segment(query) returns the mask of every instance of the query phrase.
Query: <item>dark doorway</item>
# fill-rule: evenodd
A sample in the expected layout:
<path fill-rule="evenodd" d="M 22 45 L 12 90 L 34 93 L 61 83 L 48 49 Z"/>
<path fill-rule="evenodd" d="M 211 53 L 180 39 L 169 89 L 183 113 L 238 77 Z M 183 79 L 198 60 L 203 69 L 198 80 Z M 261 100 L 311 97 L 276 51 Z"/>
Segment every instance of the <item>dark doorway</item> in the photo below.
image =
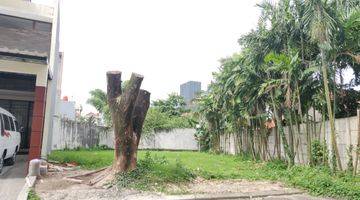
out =
<path fill-rule="evenodd" d="M 21 140 L 20 151 L 26 153 L 29 151 L 32 119 L 33 110 L 34 94 L 35 88 L 36 76 L 32 75 L 20 74 L 14 73 L 0 72 L 0 106 L 14 115 L 18 121 L 20 126 L 23 127 L 21 134 Z"/>
<path fill-rule="evenodd" d="M 19 123 L 20 127 L 22 127 L 21 136 L 21 140 L 20 151 L 24 152 L 28 152 L 30 141 L 31 125 L 32 120 L 33 102 L 27 101 L 10 100 L 6 100 L 0 99 L 0 107 L 4 108 L 5 109 L 14 115 Z"/>

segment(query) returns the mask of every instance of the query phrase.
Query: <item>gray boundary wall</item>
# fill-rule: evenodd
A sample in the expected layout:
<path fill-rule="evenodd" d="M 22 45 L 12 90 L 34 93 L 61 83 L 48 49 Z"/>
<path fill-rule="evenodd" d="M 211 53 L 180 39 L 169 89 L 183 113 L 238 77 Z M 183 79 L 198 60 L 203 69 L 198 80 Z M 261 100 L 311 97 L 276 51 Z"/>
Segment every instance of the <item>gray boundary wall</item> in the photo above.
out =
<path fill-rule="evenodd" d="M 78 122 L 64 119 L 56 118 L 56 120 L 53 137 L 52 148 L 54 150 L 85 148 L 90 148 L 104 145 L 110 148 L 114 148 L 114 137 L 112 129 L 100 126 L 98 126 L 85 122 Z M 174 130 L 160 132 L 144 135 L 141 139 L 139 146 L 140 149 L 148 149 L 171 150 L 191 150 L 193 151 L 198 150 L 198 143 L 195 138 L 195 129 L 172 129 Z"/>
<path fill-rule="evenodd" d="M 343 118 L 335 120 L 335 125 L 336 129 L 338 146 L 341 159 L 343 167 L 347 166 L 348 159 L 347 154 L 347 149 L 351 143 L 354 147 L 353 156 L 355 159 L 355 149 L 357 144 L 358 132 L 358 118 L 356 115 L 355 117 Z M 295 139 L 295 151 L 296 153 L 295 162 L 303 164 L 308 162 L 307 149 L 306 136 L 305 132 L 306 128 L 305 124 L 301 124 L 300 129 L 300 137 Z M 239 143 L 240 137 L 242 137 L 243 141 L 247 139 L 246 136 L 239 136 L 238 134 L 223 134 L 220 139 L 220 146 L 222 151 L 229 154 L 236 154 L 240 151 L 239 147 Z M 330 149 L 330 125 L 327 120 L 325 123 L 325 130 L 324 127 L 324 123 L 320 122 L 316 122 L 316 129 L 315 134 L 312 135 L 312 140 L 319 139 L 323 141 L 325 135 L 325 140 L 327 141 L 328 149 Z M 274 129 L 270 134 L 268 140 L 268 150 L 271 156 L 276 158 Z M 288 138 L 289 127 L 285 127 L 285 133 Z M 284 149 L 281 149 L 281 154 L 284 158 Z"/>

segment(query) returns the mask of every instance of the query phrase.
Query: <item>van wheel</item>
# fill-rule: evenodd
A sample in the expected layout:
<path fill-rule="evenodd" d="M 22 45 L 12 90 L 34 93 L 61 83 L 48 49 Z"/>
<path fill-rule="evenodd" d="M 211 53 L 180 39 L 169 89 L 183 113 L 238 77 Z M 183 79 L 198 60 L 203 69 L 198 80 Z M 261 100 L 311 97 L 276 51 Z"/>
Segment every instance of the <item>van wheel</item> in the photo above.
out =
<path fill-rule="evenodd" d="M 1 156 L 0 159 L 0 175 L 2 171 L 2 170 L 4 166 L 4 160 Z"/>
<path fill-rule="evenodd" d="M 16 160 L 16 151 L 11 158 L 9 158 L 5 161 L 7 165 L 14 165 Z"/>

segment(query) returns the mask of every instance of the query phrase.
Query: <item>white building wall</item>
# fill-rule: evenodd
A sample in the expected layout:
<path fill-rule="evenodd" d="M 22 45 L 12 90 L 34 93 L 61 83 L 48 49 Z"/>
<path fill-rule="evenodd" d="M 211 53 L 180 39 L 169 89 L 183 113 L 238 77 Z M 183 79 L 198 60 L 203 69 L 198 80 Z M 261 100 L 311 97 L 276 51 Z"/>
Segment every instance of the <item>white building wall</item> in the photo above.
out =
<path fill-rule="evenodd" d="M 68 101 L 60 100 L 59 103 L 59 110 L 58 114 L 61 118 L 65 118 L 71 120 L 75 120 L 76 115 L 75 106 L 75 102 L 73 101 Z"/>
<path fill-rule="evenodd" d="M 66 119 L 57 118 L 55 124 L 57 124 L 58 129 L 54 133 L 52 145 L 52 150 L 69 149 L 74 149 L 79 147 L 88 148 L 105 145 L 110 148 L 114 148 L 114 135 L 112 129 L 84 122 L 78 122 Z M 195 138 L 195 129 L 172 129 L 174 130 L 154 133 L 142 136 L 139 146 L 140 149 L 150 149 L 173 150 L 198 150 L 198 144 Z"/>
<path fill-rule="evenodd" d="M 52 24 L 52 28 L 51 43 L 49 65 L 49 71 L 54 76 L 52 80 L 48 81 L 47 92 L 45 115 L 42 144 L 41 157 L 46 158 L 49 153 L 50 153 L 51 149 L 54 131 L 54 125 L 54 121 L 58 118 L 57 114 L 59 103 L 59 99 L 57 94 L 59 81 L 62 77 L 60 74 L 62 71 L 60 66 L 62 66 L 62 55 L 59 50 L 60 44 L 59 37 L 60 39 L 60 7 L 58 1 L 54 6 L 54 12 Z"/>

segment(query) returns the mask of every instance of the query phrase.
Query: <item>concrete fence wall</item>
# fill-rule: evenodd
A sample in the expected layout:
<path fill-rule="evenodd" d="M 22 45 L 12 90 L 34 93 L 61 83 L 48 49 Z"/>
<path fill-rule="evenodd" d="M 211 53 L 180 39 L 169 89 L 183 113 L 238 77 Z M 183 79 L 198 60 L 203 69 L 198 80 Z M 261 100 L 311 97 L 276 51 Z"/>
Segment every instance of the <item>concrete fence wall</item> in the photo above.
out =
<path fill-rule="evenodd" d="M 337 141 L 340 155 L 343 167 L 345 167 L 348 161 L 347 150 L 351 143 L 356 149 L 358 134 L 358 118 L 356 115 L 355 117 L 336 119 L 335 124 L 337 137 Z M 307 148 L 306 131 L 306 125 L 301 123 L 300 130 L 300 135 L 296 134 L 294 137 L 295 149 L 296 154 L 295 161 L 298 163 L 307 163 L 308 161 Z M 236 134 L 226 134 L 221 136 L 220 141 L 220 146 L 222 151 L 226 153 L 232 154 L 236 154 L 241 151 L 239 145 L 240 139 L 244 140 L 248 139 L 246 135 Z M 318 122 L 316 124 L 316 129 L 311 136 L 312 140 L 318 139 L 322 142 L 326 140 L 329 150 L 330 148 L 330 124 L 326 120 L 324 128 L 324 123 Z M 270 134 L 268 140 L 268 151 L 271 157 L 276 157 L 275 140 L 275 131 L 273 130 Z M 288 139 L 289 127 L 285 127 L 285 133 Z M 285 153 L 283 148 L 281 148 L 281 154 L 284 158 Z M 308 127 L 313 130 L 315 129 L 313 126 Z M 353 152 L 353 158 L 355 155 L 355 149 Z M 297 130 L 296 126 L 293 130 Z"/>
<path fill-rule="evenodd" d="M 52 148 L 53 150 L 70 149 L 74 149 L 80 147 L 85 148 L 89 148 L 104 145 L 111 148 L 114 148 L 114 135 L 112 129 L 100 126 L 96 126 L 92 124 L 84 122 L 79 122 L 58 118 L 56 121 L 54 130 Z M 150 149 L 173 150 L 198 150 L 198 144 L 194 136 L 195 132 L 195 129 L 175 129 L 173 130 L 154 133 L 145 135 L 141 138 L 139 146 L 140 149 Z"/>
<path fill-rule="evenodd" d="M 103 145 L 114 148 L 114 138 L 113 131 L 107 127 L 95 126 L 91 124 L 62 119 L 58 119 L 54 124 L 54 130 L 52 150 L 69 149 L 74 149 L 79 147 L 88 148 Z M 184 150 L 199 150 L 198 143 L 194 137 L 195 129 L 174 129 L 174 130 L 148 134 L 142 137 L 139 146 L 140 149 Z M 358 132 L 358 117 L 352 117 L 348 118 L 336 119 L 335 122 L 339 152 L 343 166 L 345 167 L 348 161 L 347 150 L 350 144 L 354 145 L 354 149 L 357 144 Z M 220 147 L 223 152 L 231 154 L 236 154 L 240 152 L 241 148 L 246 148 L 246 144 L 240 147 L 240 140 L 244 141 L 248 140 L 248 134 L 225 134 L 220 137 Z M 294 139 L 295 147 L 295 161 L 298 163 L 308 163 L 306 132 L 306 128 L 305 124 L 300 124 L 300 134 L 296 134 Z M 330 125 L 327 120 L 325 124 L 320 122 L 316 123 L 316 129 L 311 135 L 312 140 L 318 139 L 322 141 L 325 139 L 327 141 L 328 149 L 330 149 Z M 275 131 L 273 130 L 268 137 L 267 157 L 276 157 L 275 138 Z M 285 127 L 285 133 L 288 138 L 289 127 Z M 281 156 L 285 156 L 284 150 L 281 144 Z M 315 128 L 312 126 L 309 128 L 314 130 Z M 352 155 L 355 156 L 355 150 Z"/>

